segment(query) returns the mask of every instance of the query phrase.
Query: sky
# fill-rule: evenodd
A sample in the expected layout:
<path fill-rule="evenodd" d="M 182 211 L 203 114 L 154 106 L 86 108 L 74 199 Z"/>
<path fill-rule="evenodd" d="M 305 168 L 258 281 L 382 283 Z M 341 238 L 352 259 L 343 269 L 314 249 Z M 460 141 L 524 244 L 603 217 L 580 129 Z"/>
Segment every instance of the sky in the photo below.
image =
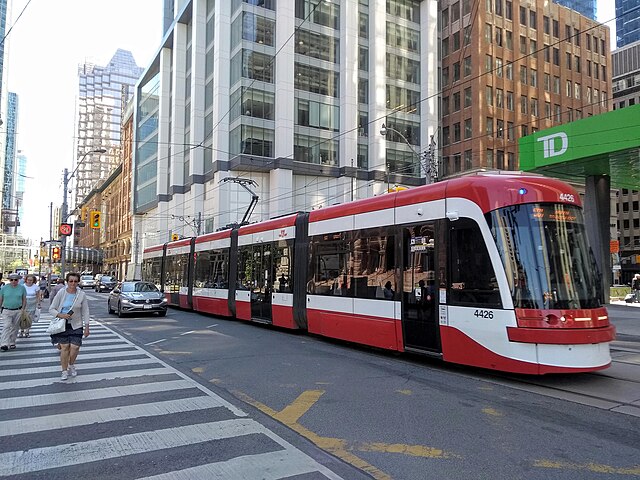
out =
<path fill-rule="evenodd" d="M 118 48 L 130 50 L 139 66 L 147 67 L 158 49 L 162 33 L 162 0 L 31 0 L 21 17 L 16 19 L 29 0 L 14 0 L 9 26 L 14 25 L 5 42 L 9 50 L 9 61 L 4 74 L 8 76 L 9 91 L 17 93 L 19 97 L 19 117 L 17 146 L 27 157 L 27 175 L 34 178 L 27 180 L 21 232 L 35 241 L 49 238 L 50 202 L 56 207 L 62 204 L 62 172 L 65 167 L 72 169 L 75 149 L 75 116 L 78 87 L 77 66 L 86 60 L 105 66 Z M 615 18 L 615 0 L 598 0 L 598 21 L 608 21 Z M 609 24 L 615 39 L 615 21 Z"/>
<path fill-rule="evenodd" d="M 9 51 L 9 61 L 4 74 L 8 76 L 8 90 L 19 95 L 19 116 L 17 146 L 27 157 L 27 175 L 34 178 L 27 179 L 21 230 L 24 235 L 38 242 L 49 237 L 50 202 L 54 202 L 54 208 L 62 204 L 62 180 L 64 167 L 71 169 L 75 150 L 75 118 L 78 89 L 77 67 L 86 60 L 105 66 L 118 48 L 130 50 L 139 66 L 146 68 L 158 50 L 162 33 L 162 0 L 31 0 L 21 17 L 15 21 L 29 0 L 8 0 L 13 3 L 9 27 L 16 23 L 5 41 Z"/>

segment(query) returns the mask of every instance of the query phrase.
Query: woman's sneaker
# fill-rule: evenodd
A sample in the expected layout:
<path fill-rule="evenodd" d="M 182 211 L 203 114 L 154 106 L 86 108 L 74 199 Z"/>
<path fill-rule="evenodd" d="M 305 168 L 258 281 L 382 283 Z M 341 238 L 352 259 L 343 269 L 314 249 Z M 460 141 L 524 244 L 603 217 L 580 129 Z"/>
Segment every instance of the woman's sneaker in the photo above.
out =
<path fill-rule="evenodd" d="M 71 363 L 68 367 L 68 372 L 69 376 L 74 377 L 78 376 L 77 375 L 77 371 L 75 367 L 75 365 L 71 365 Z"/>
<path fill-rule="evenodd" d="M 68 378 L 68 372 L 66 371 L 62 371 L 60 380 L 62 381 L 66 381 Z"/>

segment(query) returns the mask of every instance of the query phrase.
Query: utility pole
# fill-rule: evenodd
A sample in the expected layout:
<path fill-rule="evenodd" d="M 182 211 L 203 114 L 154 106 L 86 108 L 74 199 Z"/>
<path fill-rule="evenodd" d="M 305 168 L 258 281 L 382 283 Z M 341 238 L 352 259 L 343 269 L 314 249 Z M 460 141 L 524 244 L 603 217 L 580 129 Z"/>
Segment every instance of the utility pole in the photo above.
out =
<path fill-rule="evenodd" d="M 198 237 L 201 233 L 202 219 L 202 213 L 200 212 L 199 211 L 197 215 L 196 226 L 196 231 Z"/>
<path fill-rule="evenodd" d="M 63 174 L 63 201 L 61 213 L 61 222 L 66 222 L 68 205 L 67 204 L 67 193 L 69 179 L 68 176 L 68 170 L 69 169 L 65 168 Z M 61 235 L 61 253 L 60 257 L 61 261 L 61 277 L 64 278 L 65 276 L 66 260 L 66 235 Z"/>
<path fill-rule="evenodd" d="M 49 247 L 49 273 L 51 274 L 53 270 L 52 261 L 52 243 L 51 245 L 53 238 L 53 202 L 51 202 L 50 205 L 50 232 L 48 245 Z"/>

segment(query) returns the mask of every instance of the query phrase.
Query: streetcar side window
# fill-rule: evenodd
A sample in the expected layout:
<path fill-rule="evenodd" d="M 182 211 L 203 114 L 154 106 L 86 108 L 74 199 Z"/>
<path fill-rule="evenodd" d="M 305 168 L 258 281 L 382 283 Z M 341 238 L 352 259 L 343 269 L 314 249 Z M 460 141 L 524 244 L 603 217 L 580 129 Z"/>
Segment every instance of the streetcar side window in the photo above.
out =
<path fill-rule="evenodd" d="M 478 225 L 471 219 L 462 218 L 450 224 L 450 240 L 449 244 L 450 268 L 449 298 L 451 305 L 472 306 L 484 306 L 492 308 L 502 308 L 499 289 L 494 270 L 483 238 Z"/>
<path fill-rule="evenodd" d="M 229 249 L 216 249 L 207 251 L 197 252 L 195 256 L 195 263 L 194 286 L 198 288 L 228 288 L 228 275 Z"/>
<path fill-rule="evenodd" d="M 273 279 L 274 291 L 282 293 L 291 293 L 293 284 L 293 266 L 293 240 L 280 240 L 275 243 L 273 265 L 275 274 Z"/>
<path fill-rule="evenodd" d="M 148 281 L 155 284 L 159 289 L 161 284 L 161 279 L 162 257 L 156 257 L 150 258 L 144 260 L 142 268 L 142 276 L 143 280 Z"/>
<path fill-rule="evenodd" d="M 311 244 L 311 258 L 310 279 L 307 285 L 307 293 L 319 295 L 347 296 L 349 287 L 351 283 L 351 276 L 349 272 L 349 266 L 351 255 L 351 244 L 348 239 L 348 233 L 337 233 L 335 234 L 321 235 L 313 238 Z"/>
<path fill-rule="evenodd" d="M 351 268 L 353 272 L 349 291 L 356 298 L 394 300 L 397 289 L 397 283 L 395 253 L 395 237 L 386 227 L 361 230 L 353 232 Z M 385 289 L 389 283 L 390 287 Z"/>
<path fill-rule="evenodd" d="M 177 255 L 171 255 L 166 257 L 166 266 L 164 286 L 165 286 L 165 291 L 172 293 L 179 292 L 181 286 L 186 288 L 188 285 L 188 266 L 189 254 L 179 254 Z"/>
<path fill-rule="evenodd" d="M 237 290 L 250 290 L 253 276 L 253 250 L 251 246 L 246 246 L 244 247 L 240 247 L 238 251 L 238 271 L 237 284 L 236 286 Z"/>
<path fill-rule="evenodd" d="M 395 236 L 386 228 L 374 228 L 349 232 L 315 236 L 311 243 L 311 257 L 310 280 L 307 285 L 307 292 L 311 294 L 341 296 L 368 299 L 394 300 L 398 284 L 396 270 L 395 247 Z"/>

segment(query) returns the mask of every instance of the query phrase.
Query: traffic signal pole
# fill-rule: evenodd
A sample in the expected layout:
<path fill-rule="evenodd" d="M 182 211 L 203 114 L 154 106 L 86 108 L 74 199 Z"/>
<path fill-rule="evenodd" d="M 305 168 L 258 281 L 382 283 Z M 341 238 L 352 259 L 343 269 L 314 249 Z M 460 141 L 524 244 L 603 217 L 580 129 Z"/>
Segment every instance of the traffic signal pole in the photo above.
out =
<path fill-rule="evenodd" d="M 68 206 L 67 202 L 68 184 L 69 180 L 68 175 L 68 169 L 65 167 L 63 175 L 63 201 L 61 215 L 61 223 L 66 222 L 67 218 L 67 214 Z M 60 256 L 61 264 L 61 278 L 65 279 L 66 259 L 66 243 L 67 235 L 61 235 L 61 252 Z"/>

